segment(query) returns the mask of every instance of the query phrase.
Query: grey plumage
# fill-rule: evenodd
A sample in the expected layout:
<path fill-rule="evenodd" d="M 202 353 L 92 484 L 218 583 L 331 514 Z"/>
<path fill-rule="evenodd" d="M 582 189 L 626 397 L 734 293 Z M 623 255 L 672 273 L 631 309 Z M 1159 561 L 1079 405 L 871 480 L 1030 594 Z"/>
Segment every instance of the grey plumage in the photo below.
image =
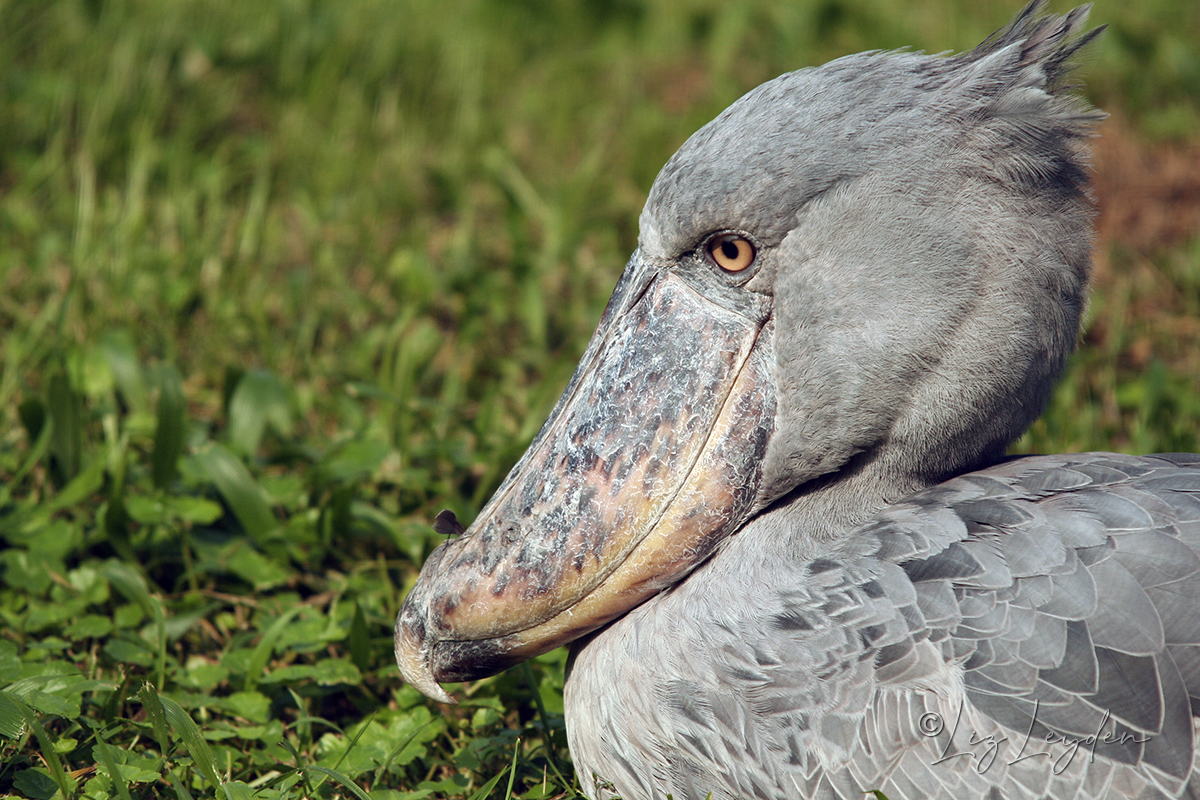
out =
<path fill-rule="evenodd" d="M 889 798 L 1052 797 L 1177 797 L 1186 789 L 1196 749 L 1190 709 L 1200 692 L 1196 663 L 1200 657 L 1200 457 L 1134 457 L 1100 453 L 1019 459 L 943 483 L 883 510 L 818 559 L 799 563 L 777 558 L 769 527 L 752 523 L 675 590 L 637 608 L 576 653 L 567 693 L 571 745 L 586 788 L 592 772 L 612 782 L 622 797 L 765 797 L 860 798 L 866 789 L 881 789 Z"/>
<path fill-rule="evenodd" d="M 396 653 L 405 677 L 431 696 L 449 701 L 437 682 L 477 677 L 575 639 L 565 696 L 569 744 L 586 793 L 595 798 L 857 798 L 879 789 L 892 799 L 1197 797 L 1195 709 L 1200 695 L 1200 455 L 1134 457 L 1100 453 L 1002 460 L 1006 447 L 1040 414 L 1077 336 L 1092 246 L 1087 141 L 1101 116 L 1065 91 L 1071 56 L 1096 34 L 1083 31 L 1088 9 L 1043 18 L 1035 1 L 1003 30 L 971 52 L 945 59 L 914 53 L 865 53 L 780 77 L 750 92 L 686 142 L 658 176 L 641 217 L 641 238 L 576 374 L 529 451 L 470 528 L 434 552 L 396 622 Z"/>

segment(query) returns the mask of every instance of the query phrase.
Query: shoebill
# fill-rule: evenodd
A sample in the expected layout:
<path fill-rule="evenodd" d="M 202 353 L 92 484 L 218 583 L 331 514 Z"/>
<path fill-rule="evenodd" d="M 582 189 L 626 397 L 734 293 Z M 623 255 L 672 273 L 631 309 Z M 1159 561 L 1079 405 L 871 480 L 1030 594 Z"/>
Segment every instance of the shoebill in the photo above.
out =
<path fill-rule="evenodd" d="M 573 378 L 533 444 L 467 531 L 445 512 L 439 527 L 460 533 L 432 553 L 396 621 L 396 655 L 405 678 L 432 698 L 450 702 L 438 683 L 483 677 L 562 644 L 572 648 L 565 698 L 569 746 L 584 792 L 595 798 L 848 798 L 879 789 L 891 799 L 1191 797 L 1200 683 L 1200 456 L 1093 453 L 1007 459 L 1006 449 L 1040 413 L 1077 339 L 1093 243 L 1088 144 L 1101 115 L 1069 92 L 1070 58 L 1096 34 L 1084 30 L 1087 9 L 1043 17 L 1037 2 L 973 51 L 946 58 L 911 52 L 863 53 L 779 77 L 750 92 L 690 138 L 658 174 L 641 216 L 639 241 Z"/>

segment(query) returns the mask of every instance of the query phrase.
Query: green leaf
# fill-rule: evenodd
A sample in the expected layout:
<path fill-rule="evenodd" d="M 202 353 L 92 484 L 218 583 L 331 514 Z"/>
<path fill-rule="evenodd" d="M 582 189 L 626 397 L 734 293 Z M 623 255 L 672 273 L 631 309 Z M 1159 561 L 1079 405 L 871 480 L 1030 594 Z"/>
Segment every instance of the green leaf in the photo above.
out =
<path fill-rule="evenodd" d="M 117 663 L 128 664 L 149 668 L 153 666 L 155 661 L 155 653 L 148 645 L 140 640 L 132 641 L 126 638 L 110 638 L 104 643 L 103 652 Z"/>
<path fill-rule="evenodd" d="M 292 683 L 303 680 L 311 680 L 319 685 L 328 686 L 343 685 L 359 685 L 362 681 L 362 674 L 353 663 L 344 659 L 326 658 L 318 661 L 314 664 L 295 664 L 280 668 L 259 679 L 261 683 Z"/>
<path fill-rule="evenodd" d="M 60 368 L 51 375 L 47 393 L 47 403 L 48 421 L 52 427 L 49 450 L 52 471 L 60 484 L 64 484 L 78 474 L 82 463 L 84 428 L 82 399 L 72 386 L 65 371 Z"/>
<path fill-rule="evenodd" d="M 0 487 L 0 505 L 7 505 L 15 486 L 19 487 L 35 466 L 42 461 L 49 449 L 51 441 L 52 426 L 45 424 L 48 417 L 45 406 L 39 399 L 31 398 L 21 403 L 17 412 L 22 424 L 26 429 L 32 444 L 17 470 L 5 480 L 4 485 Z"/>
<path fill-rule="evenodd" d="M 157 685 L 164 686 L 165 672 L 166 634 L 165 621 L 161 602 L 151 596 L 141 575 L 123 563 L 109 560 L 102 568 L 102 573 L 121 594 L 138 605 L 153 621 L 155 634 L 157 669 Z"/>
<path fill-rule="evenodd" d="M 18 405 L 18 416 L 22 425 L 25 429 L 29 439 L 34 441 L 38 440 L 45 431 L 45 425 L 48 419 L 47 406 L 38 398 L 27 398 Z"/>
<path fill-rule="evenodd" d="M 125 498 L 125 508 L 130 518 L 143 525 L 151 525 L 164 524 L 170 520 L 170 516 L 167 511 L 165 503 L 161 497 L 146 495 L 132 495 Z"/>
<path fill-rule="evenodd" d="M 485 800 L 499 782 L 509 771 L 510 767 L 506 766 L 503 770 L 484 784 L 474 793 L 470 796 L 469 800 Z"/>
<path fill-rule="evenodd" d="M 63 629 L 63 635 L 75 641 L 91 638 L 99 638 L 107 635 L 114 629 L 110 618 L 92 614 L 88 614 L 76 619 Z"/>
<path fill-rule="evenodd" d="M 253 689 L 257 681 L 261 678 L 276 642 L 293 619 L 303 610 L 303 606 L 297 606 L 290 609 L 272 623 L 253 650 L 248 662 L 244 686 L 245 692 Z"/>
<path fill-rule="evenodd" d="M 423 781 L 418 785 L 417 791 L 408 796 L 415 798 L 431 795 L 437 797 L 463 794 L 468 785 L 467 781 L 463 776 L 454 775 L 450 777 L 435 781 Z"/>
<path fill-rule="evenodd" d="M 256 691 L 240 691 L 221 699 L 221 707 L 249 721 L 262 723 L 269 719 L 270 701 L 266 696 Z"/>
<path fill-rule="evenodd" d="M 97 771 L 91 778 L 85 781 L 82 793 L 82 797 L 88 800 L 111 800 L 114 794 L 112 781 L 107 774 L 101 771 Z"/>
<path fill-rule="evenodd" d="M 42 676 L 38 675 L 20 680 L 5 688 L 4 692 L 20 700 L 26 705 L 39 712 L 67 718 L 77 717 L 80 713 L 80 703 L 78 697 L 64 697 L 59 692 L 64 688 L 59 675 Z M 83 680 L 81 675 L 70 676 L 77 681 Z"/>
<path fill-rule="evenodd" d="M 290 436 L 292 428 L 290 392 L 274 374 L 257 370 L 244 374 L 238 382 L 229 402 L 229 441 L 234 448 L 245 455 L 256 454 L 268 424 L 283 436 Z"/>
<path fill-rule="evenodd" d="M 384 731 L 383 740 L 390 747 L 389 754 L 383 765 L 384 771 L 393 764 L 404 766 L 426 755 L 427 749 L 424 745 L 436 738 L 444 728 L 445 722 L 443 718 L 434 719 L 427 706 L 418 706 L 410 714 L 394 719 Z"/>
<path fill-rule="evenodd" d="M 179 678 L 185 686 L 190 686 L 205 691 L 210 691 L 220 683 L 229 677 L 229 670 L 219 664 L 203 663 L 189 663 L 187 668 L 186 675 Z"/>
<path fill-rule="evenodd" d="M 58 786 L 50 776 L 38 769 L 27 769 L 15 774 L 13 781 L 13 787 L 32 800 L 50 800 L 58 790 Z"/>
<path fill-rule="evenodd" d="M 47 562 L 47 566 L 57 573 L 62 569 L 61 563 L 62 559 L 77 548 L 83 541 L 84 533 L 78 523 L 63 517 L 38 514 L 38 516 L 27 520 L 21 530 L 9 532 L 8 537 L 11 543 L 23 545 L 29 549 L 31 556 Z M 49 512 L 51 505 L 45 505 L 41 507 Z"/>
<path fill-rule="evenodd" d="M 36 716 L 33 709 L 21 703 L 20 708 L 25 718 L 26 724 L 32 729 L 40 747 L 40 752 L 49 770 L 50 776 L 64 797 L 69 797 L 76 785 L 76 781 L 67 774 L 55 749 L 52 741 Z"/>
<path fill-rule="evenodd" d="M 3 569 L 4 581 L 8 588 L 24 592 L 33 597 L 41 597 L 46 593 L 53 581 L 44 559 L 18 548 L 0 549 L 0 565 Z M 28 630 L 29 625 L 28 614 L 20 623 Z"/>
<path fill-rule="evenodd" d="M 11 739 L 16 739 L 24 734 L 26 727 L 23 705 L 17 700 L 4 691 L 0 691 L 0 736 Z"/>
<path fill-rule="evenodd" d="M 255 800 L 262 796 L 251 787 L 242 781 L 231 781 L 223 785 L 223 789 L 228 800 Z"/>
<path fill-rule="evenodd" d="M 160 694 L 159 699 L 166 719 L 171 729 L 183 742 L 201 774 L 210 784 L 214 791 L 219 790 L 223 784 L 218 775 L 212 750 L 203 737 L 199 728 L 191 717 L 173 700 Z"/>
<path fill-rule="evenodd" d="M 165 365 L 160 368 L 158 376 L 159 394 L 157 408 L 157 421 L 152 458 L 152 473 L 153 483 L 156 488 L 165 489 L 173 483 L 178 473 L 178 462 L 183 451 L 185 440 L 185 402 L 180 375 L 174 365 Z"/>
<path fill-rule="evenodd" d="M 75 462 L 71 479 L 62 489 L 49 506 L 52 511 L 56 511 L 76 505 L 98 494 L 104 484 L 106 464 L 102 458 L 96 458 L 81 471 L 80 464 Z"/>
<path fill-rule="evenodd" d="M 16 644 L 5 639 L 0 639 L 0 684 L 10 681 L 20 676 L 21 664 Z"/>
<path fill-rule="evenodd" d="M 122 800 L 132 800 L 126 780 L 116 763 L 112 748 L 105 742 L 101 733 L 97 732 L 98 741 L 93 750 L 96 754 Z M 155 774 L 151 779 L 156 778 Z"/>
<path fill-rule="evenodd" d="M 230 571 L 252 584 L 256 590 L 263 591 L 281 585 L 290 579 L 294 573 L 278 560 L 269 557 L 257 551 L 250 542 L 242 540 L 231 549 L 231 557 L 228 563 Z"/>
<path fill-rule="evenodd" d="M 145 709 L 161 753 L 169 753 L 169 735 L 167 722 L 164 710 L 157 693 L 152 685 L 145 682 L 137 695 Z"/>
<path fill-rule="evenodd" d="M 264 494 L 242 462 L 226 449 L 213 443 L 209 448 L 199 453 L 195 457 L 212 481 L 250 538 L 260 542 L 266 539 L 267 535 L 279 527 L 279 522 L 265 498 Z"/>
<path fill-rule="evenodd" d="M 148 409 L 148 393 L 145 374 L 132 337 L 127 329 L 107 331 L 101 335 L 99 347 L 118 388 L 130 408 L 138 413 Z"/>
<path fill-rule="evenodd" d="M 328 776 L 350 791 L 361 800 L 371 800 L 370 796 L 365 792 L 346 775 L 336 770 L 318 766 L 310 766 L 302 768 L 306 772 L 314 772 Z"/>
<path fill-rule="evenodd" d="M 165 631 L 168 642 L 176 641 L 188 632 L 200 621 L 208 617 L 221 604 L 213 602 L 199 607 L 194 607 L 165 619 Z"/>
<path fill-rule="evenodd" d="M 186 522 L 198 525 L 211 525 L 221 517 L 223 510 L 219 504 L 205 498 L 183 495 L 181 496 L 167 496 L 164 500 L 165 507 L 172 515 Z"/>
<path fill-rule="evenodd" d="M 319 466 L 319 473 L 323 483 L 350 483 L 366 479 L 379 469 L 392 450 L 386 443 L 378 440 L 360 439 L 348 442 L 322 461 Z"/>
<path fill-rule="evenodd" d="M 362 676 L 358 668 L 350 661 L 338 658 L 325 658 L 315 662 L 316 672 L 315 679 L 318 685 L 331 686 L 342 684 L 353 685 L 358 685 L 362 683 Z"/>
<path fill-rule="evenodd" d="M 137 561 L 137 556 L 130 540 L 130 518 L 127 510 L 122 486 L 120 491 L 113 490 L 107 503 L 105 503 L 102 512 L 103 528 L 108 537 L 109 542 L 121 557 L 130 561 Z"/>
<path fill-rule="evenodd" d="M 140 624 L 147 616 L 145 608 L 136 602 L 119 605 L 114 611 L 113 616 L 114 625 L 119 629 L 131 628 Z"/>
<path fill-rule="evenodd" d="M 182 522 L 203 525 L 210 525 L 220 518 L 224 511 L 219 504 L 205 498 L 186 495 L 169 495 L 160 493 L 153 495 L 133 495 L 126 498 L 126 507 L 131 518 L 142 524 L 171 524 Z"/>
<path fill-rule="evenodd" d="M 347 645 L 352 663 L 361 671 L 367 671 L 370 667 L 370 636 L 366 621 L 360 604 L 355 602 L 355 611 L 347 638 Z"/>

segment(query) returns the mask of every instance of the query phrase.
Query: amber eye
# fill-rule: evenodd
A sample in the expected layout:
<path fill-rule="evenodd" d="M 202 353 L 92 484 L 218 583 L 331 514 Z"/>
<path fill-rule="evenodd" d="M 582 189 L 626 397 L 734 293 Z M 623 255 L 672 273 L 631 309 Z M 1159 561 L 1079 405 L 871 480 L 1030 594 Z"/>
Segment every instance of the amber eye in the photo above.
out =
<path fill-rule="evenodd" d="M 756 256 L 754 245 L 747 239 L 739 234 L 729 233 L 713 237 L 707 244 L 707 251 L 710 258 L 722 269 L 728 272 L 741 272 L 752 265 Z"/>

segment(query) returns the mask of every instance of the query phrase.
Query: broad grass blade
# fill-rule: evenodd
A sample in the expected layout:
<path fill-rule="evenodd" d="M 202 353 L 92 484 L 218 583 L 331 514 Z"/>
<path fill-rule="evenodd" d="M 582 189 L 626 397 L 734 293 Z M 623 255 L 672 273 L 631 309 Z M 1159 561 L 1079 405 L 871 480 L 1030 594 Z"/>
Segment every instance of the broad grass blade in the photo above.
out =
<path fill-rule="evenodd" d="M 226 449 L 216 444 L 195 455 L 210 477 L 218 490 L 252 540 L 260 541 L 278 526 L 278 521 L 259 486 L 241 461 Z"/>
<path fill-rule="evenodd" d="M 154 622 L 155 630 L 158 685 L 163 685 L 165 678 L 165 651 L 166 633 L 165 618 L 160 601 L 151 596 L 143 578 L 129 566 L 117 561 L 108 561 L 101 570 L 105 576 L 119 592 L 138 604 Z"/>
<path fill-rule="evenodd" d="M 60 484 L 64 484 L 79 472 L 82 461 L 83 439 L 83 423 L 82 400 L 74 390 L 65 371 L 59 370 L 50 377 L 47 398 L 47 408 L 51 431 L 50 453 Z"/>
<path fill-rule="evenodd" d="M 174 733 L 182 739 L 197 767 L 216 792 L 220 791 L 222 784 L 215 766 L 215 761 L 212 750 L 204 739 L 199 728 L 193 719 L 174 701 L 167 697 L 158 695 L 166 719 Z"/>
<path fill-rule="evenodd" d="M 174 365 L 165 365 L 159 372 L 159 394 L 157 408 L 157 424 L 155 433 L 152 460 L 152 478 L 155 488 L 166 489 L 174 480 L 178 471 L 178 461 L 183 451 L 185 435 L 185 403 L 180 375 Z"/>
<path fill-rule="evenodd" d="M 282 435 L 289 435 L 292 427 L 291 398 L 286 386 L 274 375 L 264 371 L 253 371 L 246 374 L 238 381 L 229 402 L 228 410 L 229 422 L 229 440 L 234 449 L 245 455 L 253 455 L 258 449 L 268 424 Z"/>
<path fill-rule="evenodd" d="M 25 733 L 25 716 L 22 703 L 5 692 L 0 692 L 0 736 L 10 739 L 16 739 Z"/>

